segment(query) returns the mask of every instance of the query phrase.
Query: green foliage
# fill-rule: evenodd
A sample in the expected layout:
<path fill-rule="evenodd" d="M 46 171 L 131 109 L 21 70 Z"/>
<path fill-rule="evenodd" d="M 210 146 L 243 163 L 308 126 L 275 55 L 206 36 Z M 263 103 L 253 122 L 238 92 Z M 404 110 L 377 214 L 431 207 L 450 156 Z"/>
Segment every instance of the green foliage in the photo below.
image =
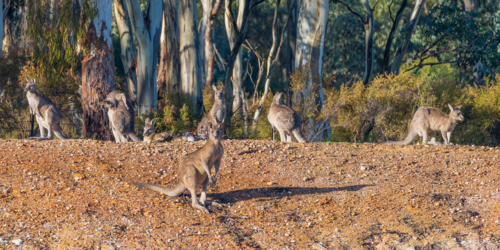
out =
<path fill-rule="evenodd" d="M 23 138 L 28 135 L 29 125 L 28 103 L 22 92 L 23 86 L 19 84 L 19 77 L 21 70 L 27 59 L 25 55 L 18 50 L 14 50 L 2 57 L 0 57 L 0 136 L 5 137 L 10 137 L 14 136 L 19 138 Z"/>
<path fill-rule="evenodd" d="M 169 93 L 158 103 L 160 103 L 159 107 L 163 107 L 157 110 L 153 110 L 152 117 L 156 119 L 156 123 L 155 128 L 157 132 L 168 131 L 179 132 L 185 130 L 193 130 L 196 125 L 196 113 L 193 102 L 189 96 L 185 96 L 178 93 Z M 141 134 L 144 131 L 140 131 Z"/>
<path fill-rule="evenodd" d="M 53 74 L 58 74 L 62 77 L 69 75 L 73 75 L 80 64 L 82 57 L 87 53 L 89 48 L 85 47 L 83 42 L 86 31 L 86 27 L 98 12 L 94 7 L 90 5 L 88 0 L 83 1 L 83 6 L 79 6 L 78 1 L 68 0 L 55 1 L 45 0 L 28 0 L 29 8 L 27 16 L 28 18 L 28 25 L 27 34 L 30 38 L 34 46 L 32 47 L 33 51 L 32 60 L 37 69 L 44 76 L 51 78 Z M 54 10 L 54 17 L 51 18 L 50 10 Z M 50 6 L 53 1 L 54 7 Z M 59 87 L 64 89 L 64 86 Z"/>
<path fill-rule="evenodd" d="M 417 108 L 422 106 L 438 108 L 448 114 L 449 112 L 448 104 L 455 106 L 462 106 L 461 110 L 465 118 L 464 122 L 458 122 L 452 135 L 453 143 L 467 144 L 500 145 L 500 80 L 489 80 L 485 87 L 464 86 L 459 88 L 450 74 L 437 74 L 435 79 L 428 79 L 426 75 L 414 76 L 408 73 L 404 73 L 397 76 L 391 75 L 379 76 L 375 78 L 369 86 L 364 86 L 360 80 L 351 86 L 344 85 L 338 90 L 334 90 L 327 95 L 324 108 L 321 116 L 329 120 L 334 129 L 332 141 L 344 141 L 348 133 L 347 141 L 356 142 L 361 138 L 361 134 L 366 125 L 373 119 L 375 125 L 369 136 L 370 141 L 401 140 L 406 137 L 411 119 Z M 439 141 L 441 135 L 437 133 Z"/>
<path fill-rule="evenodd" d="M 429 11 L 429 15 L 422 17 L 420 23 L 415 32 L 415 39 L 413 39 L 413 49 L 410 55 L 415 62 L 417 68 L 430 58 L 439 58 L 438 62 L 446 62 L 455 63 L 460 67 L 465 70 L 473 68 L 480 61 L 485 67 L 478 70 L 480 75 L 489 75 L 500 66 L 500 61 L 498 57 L 498 50 L 500 43 L 500 33 L 498 28 L 491 24 L 492 16 L 490 11 L 480 15 L 475 12 L 466 12 L 457 6 L 449 4 L 441 4 L 435 6 Z"/>

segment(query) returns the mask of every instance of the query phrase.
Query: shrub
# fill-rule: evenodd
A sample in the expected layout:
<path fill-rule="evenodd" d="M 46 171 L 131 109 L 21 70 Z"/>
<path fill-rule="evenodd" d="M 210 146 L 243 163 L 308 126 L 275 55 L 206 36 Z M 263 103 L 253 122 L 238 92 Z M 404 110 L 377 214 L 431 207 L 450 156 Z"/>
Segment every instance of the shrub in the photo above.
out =
<path fill-rule="evenodd" d="M 164 108 L 152 111 L 151 118 L 156 118 L 156 123 L 155 128 L 157 132 L 166 131 L 178 132 L 186 130 L 192 130 L 196 125 L 196 114 L 193 103 L 190 97 L 179 93 L 168 93 L 163 99 L 159 101 L 160 105 L 157 106 Z M 143 131 L 143 124 L 141 130 L 140 126 L 141 122 L 144 124 L 145 117 L 141 117 L 138 121 L 136 127 L 136 131 L 138 130 L 142 135 Z"/>

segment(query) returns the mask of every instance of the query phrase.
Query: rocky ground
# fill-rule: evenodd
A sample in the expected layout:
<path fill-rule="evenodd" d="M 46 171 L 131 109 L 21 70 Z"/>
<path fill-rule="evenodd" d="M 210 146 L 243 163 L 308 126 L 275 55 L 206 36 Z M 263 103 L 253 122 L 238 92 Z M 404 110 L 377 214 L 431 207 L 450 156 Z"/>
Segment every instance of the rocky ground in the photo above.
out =
<path fill-rule="evenodd" d="M 209 190 L 209 199 L 222 203 L 223 207 L 208 207 L 211 213 L 206 214 L 193 209 L 187 191 L 179 197 L 166 197 L 153 191 L 136 187 L 132 182 L 143 182 L 172 187 L 176 183 L 178 163 L 184 155 L 204 145 L 204 141 L 192 143 L 181 141 L 160 144 L 132 143 L 119 144 L 87 140 L 50 141 L 0 140 L 0 248 L 41 249 L 246 249 L 255 248 L 278 249 L 500 249 L 500 148 L 464 146 L 389 146 L 365 144 L 286 144 L 268 141 L 228 140 L 223 142 L 225 153 L 217 185 Z"/>

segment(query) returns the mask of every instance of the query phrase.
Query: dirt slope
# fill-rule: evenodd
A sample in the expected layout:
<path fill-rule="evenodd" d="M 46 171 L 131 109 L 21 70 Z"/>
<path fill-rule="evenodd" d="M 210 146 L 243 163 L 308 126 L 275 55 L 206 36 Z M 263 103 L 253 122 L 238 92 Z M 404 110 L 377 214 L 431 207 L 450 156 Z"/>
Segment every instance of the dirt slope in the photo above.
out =
<path fill-rule="evenodd" d="M 217 186 L 209 190 L 209 199 L 224 203 L 223 208 L 209 207 L 212 213 L 204 214 L 192 208 L 187 191 L 180 197 L 172 198 L 134 186 L 132 182 L 137 181 L 168 186 L 175 184 L 178 163 L 182 156 L 201 146 L 206 142 L 189 143 L 181 141 L 163 144 L 128 143 L 120 144 L 87 140 L 50 141 L 0 140 L 0 248 L 57 249 L 236 249 L 240 248 L 291 249 L 392 249 L 461 249 L 500 249 L 500 148 L 460 146 L 440 147 L 406 146 L 383 146 L 347 144 L 286 144 L 268 141 L 224 141 L 225 153 Z M 238 154 L 253 149 L 258 151 L 252 153 Z"/>

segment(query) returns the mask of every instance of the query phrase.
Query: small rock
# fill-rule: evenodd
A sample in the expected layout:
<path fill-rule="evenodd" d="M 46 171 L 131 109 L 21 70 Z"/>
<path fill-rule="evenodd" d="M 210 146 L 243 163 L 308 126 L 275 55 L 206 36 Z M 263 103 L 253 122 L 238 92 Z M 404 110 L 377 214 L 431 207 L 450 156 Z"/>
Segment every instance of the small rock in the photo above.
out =
<path fill-rule="evenodd" d="M 22 245 L 24 241 L 21 239 L 18 239 L 10 241 L 15 245 L 18 246 Z"/>
<path fill-rule="evenodd" d="M 75 181 L 82 180 L 80 179 L 85 179 L 85 175 L 84 175 L 80 173 L 77 173 L 73 174 L 73 177 Z"/>
<path fill-rule="evenodd" d="M 362 166 L 361 165 L 360 170 L 362 170 L 363 171 L 367 169 L 366 167 Z"/>
<path fill-rule="evenodd" d="M 272 181 L 266 183 L 269 185 L 271 185 L 269 186 L 276 184 Z"/>
<path fill-rule="evenodd" d="M 286 232 L 284 236 L 289 237 L 287 236 L 291 236 L 287 233 Z"/>
<path fill-rule="evenodd" d="M 169 239 L 168 238 L 167 242 L 171 242 L 176 240 L 173 238 Z"/>
<path fill-rule="evenodd" d="M 308 177 L 304 177 L 303 180 L 305 181 L 309 181 L 311 179 Z"/>

